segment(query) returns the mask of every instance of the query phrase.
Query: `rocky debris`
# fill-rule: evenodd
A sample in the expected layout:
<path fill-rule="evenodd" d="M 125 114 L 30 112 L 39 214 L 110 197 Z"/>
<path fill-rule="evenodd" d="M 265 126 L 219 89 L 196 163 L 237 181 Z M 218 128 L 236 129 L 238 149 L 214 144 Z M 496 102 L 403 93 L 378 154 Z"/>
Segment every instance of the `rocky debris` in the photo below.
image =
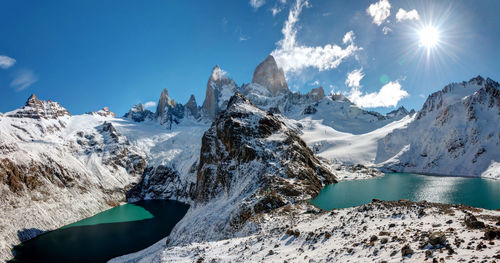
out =
<path fill-rule="evenodd" d="M 155 119 L 154 118 L 154 113 L 144 108 L 144 106 L 140 103 L 135 105 L 123 116 L 126 118 L 128 118 L 136 122 L 141 122 L 151 120 Z"/>
<path fill-rule="evenodd" d="M 23 107 L 13 111 L 6 114 L 7 117 L 23 118 L 42 119 L 55 119 L 66 116 L 71 116 L 71 114 L 57 102 L 39 100 L 33 93 L 28 99 Z"/>
<path fill-rule="evenodd" d="M 116 118 L 116 114 L 115 113 L 110 111 L 108 107 L 104 107 L 98 111 L 88 113 L 88 114 L 92 114 L 104 117 L 109 117 Z"/>
<path fill-rule="evenodd" d="M 263 218 L 259 229 L 255 233 L 218 241 L 208 241 L 177 245 L 169 245 L 157 255 L 163 260 L 175 261 L 179 260 L 188 261 L 202 257 L 208 262 L 222 260 L 233 262 L 300 262 L 311 259 L 315 262 L 444 262 L 490 262 L 492 256 L 497 254 L 500 248 L 500 244 L 482 242 L 484 229 L 470 229 L 456 220 L 469 213 L 488 221 L 487 225 L 496 224 L 500 211 L 479 211 L 472 207 L 421 202 L 411 202 L 406 200 L 394 201 L 384 201 L 377 200 L 363 206 L 316 213 L 306 213 L 313 209 L 306 203 L 290 204 L 274 210 Z M 453 219 L 454 223 L 433 227 L 434 222 L 444 222 Z M 423 217 L 418 216 L 421 209 L 428 211 Z M 376 235 L 383 232 L 384 236 Z M 389 225 L 394 225 L 389 231 Z"/>

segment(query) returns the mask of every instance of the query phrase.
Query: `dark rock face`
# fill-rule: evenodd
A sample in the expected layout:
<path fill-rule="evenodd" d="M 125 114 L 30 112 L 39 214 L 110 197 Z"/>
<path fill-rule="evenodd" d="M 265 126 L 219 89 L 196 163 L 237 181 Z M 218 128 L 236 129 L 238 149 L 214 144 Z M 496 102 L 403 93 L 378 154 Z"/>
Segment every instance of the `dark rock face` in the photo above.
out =
<path fill-rule="evenodd" d="M 323 88 L 321 85 L 320 87 L 312 89 L 307 95 L 311 97 L 316 101 L 318 101 L 324 98 L 325 97 L 325 93 Z"/>
<path fill-rule="evenodd" d="M 141 182 L 128 191 L 126 195 L 129 202 L 145 199 L 183 199 L 187 200 L 191 198 L 190 194 L 191 194 L 194 188 L 194 183 L 189 183 L 185 185 L 181 182 L 179 173 L 175 170 L 167 166 L 161 165 L 156 167 L 148 167 L 144 172 Z"/>
<path fill-rule="evenodd" d="M 66 116 L 70 116 L 71 114 L 57 102 L 39 100 L 33 93 L 28 99 L 23 107 L 7 115 L 9 117 L 21 118 L 46 119 L 56 119 L 60 117 Z"/>
<path fill-rule="evenodd" d="M 184 116 L 184 106 L 175 102 L 175 100 L 171 100 L 168 93 L 168 90 L 164 89 L 161 94 L 160 97 L 155 114 L 155 117 L 159 120 L 160 124 L 167 124 L 170 128 L 174 123 L 177 125 Z"/>
<path fill-rule="evenodd" d="M 188 113 L 196 119 L 199 119 L 201 116 L 200 112 L 199 112 L 196 100 L 194 96 L 195 95 L 191 95 L 189 100 L 188 101 L 185 105 L 185 108 Z"/>
<path fill-rule="evenodd" d="M 254 189 L 266 189 L 271 192 L 259 201 L 267 204 L 263 206 L 256 204 L 254 208 L 260 211 L 259 207 L 275 208 L 281 206 L 290 201 L 301 200 L 316 196 L 324 185 L 336 182 L 335 176 L 328 171 L 313 154 L 303 141 L 298 137 L 296 133 L 289 129 L 277 118 L 258 109 L 239 93 L 231 98 L 226 111 L 219 115 L 213 125 L 203 136 L 195 198 L 197 202 L 204 203 L 224 194 L 233 191 L 239 181 L 250 180 L 254 183 L 248 186 Z M 279 137 L 275 140 L 268 138 L 279 133 Z M 284 179 L 293 179 L 293 184 Z"/>
<path fill-rule="evenodd" d="M 258 65 L 253 74 L 252 83 L 256 83 L 267 88 L 273 95 L 284 93 L 288 93 L 289 89 L 287 84 L 283 70 L 279 68 L 273 56 L 269 55 L 263 62 Z"/>
<path fill-rule="evenodd" d="M 133 106 L 129 111 L 129 112 L 124 115 L 125 118 L 127 118 L 131 119 L 136 122 L 142 122 L 148 120 L 153 120 L 154 116 L 154 113 L 146 109 L 144 109 L 143 105 L 139 103 L 139 104 Z"/>

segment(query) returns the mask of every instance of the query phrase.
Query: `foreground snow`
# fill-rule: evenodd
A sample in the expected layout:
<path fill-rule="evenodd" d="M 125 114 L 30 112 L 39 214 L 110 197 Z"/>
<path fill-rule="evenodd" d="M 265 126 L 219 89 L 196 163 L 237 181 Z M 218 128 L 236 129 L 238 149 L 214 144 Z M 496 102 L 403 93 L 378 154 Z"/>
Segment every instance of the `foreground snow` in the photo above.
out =
<path fill-rule="evenodd" d="M 496 240 L 497 223 L 500 218 L 500 212 L 467 207 L 437 204 L 423 202 L 415 203 L 403 200 L 398 202 L 384 202 L 376 201 L 367 205 L 328 212 L 319 212 L 305 204 L 284 207 L 263 218 L 254 218 L 255 221 L 262 222 L 260 231 L 255 235 L 219 241 L 195 243 L 182 246 L 166 247 L 159 242 L 155 246 L 157 254 L 151 255 L 138 262 L 368 262 L 421 262 L 435 259 L 448 261 L 493 260 L 498 257 L 500 246 L 499 241 L 485 238 L 486 233 Z M 138 258 L 124 256 L 111 262 L 134 262 L 141 256 L 137 254 Z M 485 227 L 473 228 L 482 225 L 476 221 L 484 222 Z M 476 217 L 477 221 L 470 217 L 470 213 Z"/>

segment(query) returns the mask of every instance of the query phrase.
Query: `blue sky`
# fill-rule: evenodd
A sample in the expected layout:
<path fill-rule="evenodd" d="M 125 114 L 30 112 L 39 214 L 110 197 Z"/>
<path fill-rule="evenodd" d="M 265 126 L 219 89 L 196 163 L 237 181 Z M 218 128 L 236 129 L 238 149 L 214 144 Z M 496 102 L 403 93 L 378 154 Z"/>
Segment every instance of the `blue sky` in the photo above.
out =
<path fill-rule="evenodd" d="M 219 64 L 238 85 L 250 82 L 255 67 L 269 54 L 274 54 L 280 66 L 285 69 L 289 85 L 294 91 L 305 92 L 321 84 L 326 90 L 344 93 L 361 106 L 383 112 L 391 111 L 396 106 L 419 109 L 428 95 L 449 83 L 467 80 L 479 74 L 500 81 L 500 18 L 497 13 L 500 9 L 500 2 L 492 0 L 476 1 L 397 1 L 393 0 L 363 1 L 267 0 L 235 1 L 92 1 L 7 1 L 0 1 L 0 112 L 9 111 L 22 105 L 32 92 L 41 98 L 58 101 L 74 115 L 108 106 L 119 115 L 123 115 L 134 103 L 156 102 L 163 88 L 167 88 L 172 98 L 184 104 L 193 93 L 199 105 L 203 102 L 207 80 L 214 65 Z M 439 33 L 437 43 L 432 47 L 422 45 L 420 32 L 428 25 Z"/>

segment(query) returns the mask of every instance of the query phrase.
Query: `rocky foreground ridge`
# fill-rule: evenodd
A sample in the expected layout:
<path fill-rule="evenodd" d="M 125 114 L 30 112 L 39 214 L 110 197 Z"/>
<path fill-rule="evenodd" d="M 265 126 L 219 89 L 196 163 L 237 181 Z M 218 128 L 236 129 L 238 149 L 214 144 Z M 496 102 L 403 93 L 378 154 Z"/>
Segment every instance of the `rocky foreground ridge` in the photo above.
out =
<path fill-rule="evenodd" d="M 424 202 L 394 201 L 381 201 L 375 200 L 371 203 L 358 207 L 322 212 L 306 203 L 286 205 L 260 218 L 261 228 L 256 233 L 246 236 L 217 241 L 201 242 L 175 246 L 167 246 L 155 259 L 159 262 L 369 262 L 498 262 L 500 258 L 500 212 L 458 205 L 448 205 Z"/>

